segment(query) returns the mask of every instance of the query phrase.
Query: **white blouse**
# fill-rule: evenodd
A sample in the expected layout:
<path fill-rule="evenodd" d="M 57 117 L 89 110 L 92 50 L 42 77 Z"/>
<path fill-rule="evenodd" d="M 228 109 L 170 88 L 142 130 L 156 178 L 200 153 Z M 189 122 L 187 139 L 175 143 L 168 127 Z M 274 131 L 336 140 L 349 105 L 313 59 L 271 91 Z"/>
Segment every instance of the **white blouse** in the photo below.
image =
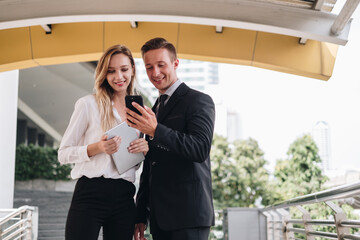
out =
<path fill-rule="evenodd" d="M 115 179 L 122 178 L 133 183 L 135 180 L 135 175 L 136 167 L 132 168 L 120 175 L 117 171 L 110 155 L 105 153 L 101 153 L 91 157 L 88 157 L 87 152 L 87 147 L 88 145 L 99 141 L 104 134 L 102 130 L 99 111 L 94 95 L 88 95 L 77 100 L 74 111 L 72 115 L 68 126 L 63 136 L 58 153 L 58 159 L 61 164 L 75 163 L 75 165 L 71 172 L 72 179 L 77 179 L 83 176 L 90 178 L 103 176 L 106 178 L 111 178 Z M 117 122 L 117 124 L 121 123 L 121 119 L 116 109 L 113 106 L 113 112 Z"/>

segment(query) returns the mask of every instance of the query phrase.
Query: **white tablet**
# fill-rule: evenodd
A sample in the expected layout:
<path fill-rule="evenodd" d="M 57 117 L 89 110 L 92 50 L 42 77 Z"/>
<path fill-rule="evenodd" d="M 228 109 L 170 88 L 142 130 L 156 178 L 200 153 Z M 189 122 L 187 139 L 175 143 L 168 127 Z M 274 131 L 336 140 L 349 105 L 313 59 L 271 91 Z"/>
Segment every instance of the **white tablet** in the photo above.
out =
<path fill-rule="evenodd" d="M 110 139 L 116 136 L 121 136 L 121 141 L 118 152 L 112 154 L 112 158 L 119 173 L 121 174 L 138 164 L 145 159 L 143 153 L 129 153 L 128 148 L 131 142 L 139 138 L 138 134 L 136 129 L 128 126 L 126 122 L 122 122 L 122 123 L 109 130 L 105 133 L 108 137 Z"/>

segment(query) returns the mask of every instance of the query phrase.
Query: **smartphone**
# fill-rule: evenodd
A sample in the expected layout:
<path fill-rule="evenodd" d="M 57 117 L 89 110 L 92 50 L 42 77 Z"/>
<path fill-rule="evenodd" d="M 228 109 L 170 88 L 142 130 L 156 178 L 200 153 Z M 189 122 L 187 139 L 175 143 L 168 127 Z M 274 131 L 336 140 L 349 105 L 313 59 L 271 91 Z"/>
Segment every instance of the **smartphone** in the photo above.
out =
<path fill-rule="evenodd" d="M 143 107 L 143 99 L 141 95 L 129 95 L 125 96 L 125 103 L 127 108 L 135 112 L 140 115 L 142 115 L 132 104 L 132 102 L 136 102 L 138 104 Z"/>

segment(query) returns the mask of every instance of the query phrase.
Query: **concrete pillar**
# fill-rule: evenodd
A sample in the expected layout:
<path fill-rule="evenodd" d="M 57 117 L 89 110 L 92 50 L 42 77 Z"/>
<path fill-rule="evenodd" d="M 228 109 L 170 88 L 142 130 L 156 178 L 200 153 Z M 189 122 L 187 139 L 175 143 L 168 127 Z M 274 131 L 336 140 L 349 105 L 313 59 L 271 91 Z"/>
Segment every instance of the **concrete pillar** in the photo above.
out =
<path fill-rule="evenodd" d="M 19 70 L 13 70 L 15 71 L 0 72 L 0 84 L 1 88 L 0 101 L 0 112 L 2 117 L 0 119 L 0 189 L 0 208 L 13 208 L 14 188 L 15 164 L 16 138 L 17 110 L 18 94 Z"/>
<path fill-rule="evenodd" d="M 25 144 L 26 143 L 27 135 L 27 120 L 23 119 L 18 119 L 17 122 L 17 131 L 16 144 L 17 146 L 21 144 Z"/>

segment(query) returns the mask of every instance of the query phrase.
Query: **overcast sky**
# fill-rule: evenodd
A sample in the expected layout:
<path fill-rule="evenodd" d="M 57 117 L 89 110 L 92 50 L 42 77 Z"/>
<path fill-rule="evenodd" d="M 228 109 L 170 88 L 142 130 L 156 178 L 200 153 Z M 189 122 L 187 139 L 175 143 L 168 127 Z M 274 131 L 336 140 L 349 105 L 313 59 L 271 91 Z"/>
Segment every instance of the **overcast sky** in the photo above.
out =
<path fill-rule="evenodd" d="M 257 140 L 261 148 L 265 153 L 265 158 L 271 163 L 268 167 L 272 172 L 276 159 L 284 159 L 289 146 L 295 139 L 306 133 L 311 133 L 314 125 L 318 121 L 326 121 L 330 126 L 331 149 L 331 164 L 334 169 L 360 169 L 360 30 L 360 12 L 359 7 L 354 14 L 348 42 L 346 46 L 340 46 L 338 52 L 333 74 L 329 81 L 318 80 L 246 66 L 223 64 L 219 65 L 220 82 L 223 100 L 230 108 L 236 110 L 240 113 L 242 122 L 242 137 L 246 139 L 251 137 Z"/>

